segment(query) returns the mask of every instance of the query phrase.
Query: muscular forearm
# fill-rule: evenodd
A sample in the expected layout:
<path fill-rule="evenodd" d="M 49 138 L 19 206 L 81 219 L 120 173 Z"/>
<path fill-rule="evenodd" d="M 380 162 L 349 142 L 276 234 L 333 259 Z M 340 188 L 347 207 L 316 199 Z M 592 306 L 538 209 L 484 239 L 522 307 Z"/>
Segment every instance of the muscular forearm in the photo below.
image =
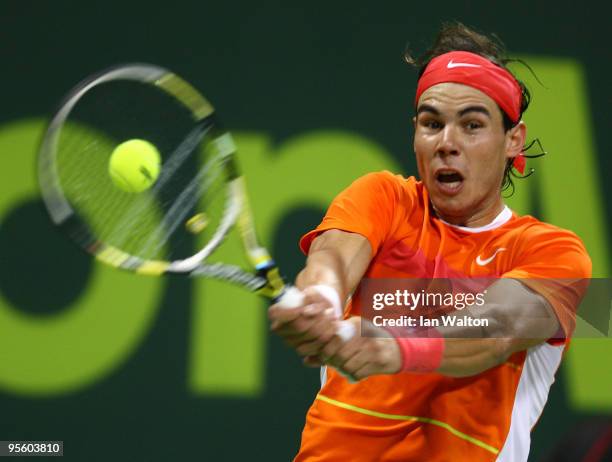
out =
<path fill-rule="evenodd" d="M 367 269 L 371 258 L 371 248 L 368 240 L 361 235 L 337 230 L 328 230 L 316 238 L 311 245 L 306 265 L 296 279 L 296 286 L 304 292 L 303 306 L 288 309 L 279 305 L 270 306 L 269 315 L 272 325 L 272 329 L 303 356 L 316 355 L 324 345 L 340 331 L 338 318 L 341 314 L 348 295 L 352 292 Z"/>
<path fill-rule="evenodd" d="M 544 342 L 558 331 L 559 323 L 554 313 L 544 298 L 533 292 L 516 280 L 504 280 L 491 287 L 487 302 L 484 306 L 453 313 L 455 315 L 479 320 L 483 327 L 439 327 L 438 332 L 446 339 L 443 360 L 437 372 L 451 376 L 467 376 L 476 374 L 505 362 L 510 355 Z"/>
<path fill-rule="evenodd" d="M 357 285 L 366 270 L 371 258 L 371 248 L 367 239 L 360 235 L 337 230 L 329 230 L 316 238 L 313 242 L 310 249 L 305 267 L 299 274 L 295 281 L 298 288 L 303 289 L 313 285 L 323 284 L 333 287 L 338 293 L 343 302 Z"/>
<path fill-rule="evenodd" d="M 347 288 L 346 271 L 338 254 L 332 250 L 328 249 L 322 249 L 320 250 L 314 250 L 309 253 L 305 267 L 298 275 L 295 281 L 296 286 L 302 290 L 310 286 L 322 284 L 332 287 L 337 291 L 343 301 L 348 293 Z"/>
<path fill-rule="evenodd" d="M 446 339 L 444 353 L 442 362 L 437 372 L 443 375 L 457 377 L 472 376 L 503 363 L 509 355 L 509 347 L 507 339 Z"/>
<path fill-rule="evenodd" d="M 361 379 L 370 375 L 409 372 L 434 372 L 453 377 L 472 376 L 503 363 L 512 354 L 538 344 L 553 336 L 559 327 L 556 317 L 544 299 L 524 286 L 520 282 L 511 280 L 500 280 L 488 289 L 487 303 L 470 312 L 471 308 L 455 312 L 456 315 L 489 320 L 489 328 L 485 329 L 469 327 L 439 327 L 433 332 L 423 332 L 416 336 L 410 331 L 403 337 L 400 330 L 394 330 L 395 340 L 389 338 L 389 333 L 367 321 L 360 318 L 350 319 L 357 329 L 361 328 L 361 334 L 346 343 L 335 337 L 324 344 L 322 357 L 326 363 L 339 368 L 357 379 Z"/>

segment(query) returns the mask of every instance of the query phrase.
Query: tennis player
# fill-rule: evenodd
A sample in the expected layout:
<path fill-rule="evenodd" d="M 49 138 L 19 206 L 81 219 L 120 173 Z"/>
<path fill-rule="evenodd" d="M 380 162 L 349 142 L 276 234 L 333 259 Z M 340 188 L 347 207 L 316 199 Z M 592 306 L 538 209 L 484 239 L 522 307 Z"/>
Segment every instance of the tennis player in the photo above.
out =
<path fill-rule="evenodd" d="M 591 262 L 580 239 L 571 232 L 526 216 L 519 216 L 504 204 L 502 191 L 512 183 L 512 168 L 523 172 L 526 127 L 521 118 L 529 103 L 529 93 L 505 66 L 503 45 L 460 24 L 444 25 L 432 48 L 414 63 L 421 66 L 415 97 L 414 146 L 420 180 L 382 172 L 369 174 L 357 180 L 335 198 L 319 226 L 301 238 L 300 246 L 309 257 L 295 284 L 307 295 L 304 305 L 293 310 L 273 305 L 269 311 L 273 329 L 312 366 L 322 365 L 322 387 L 308 412 L 297 461 L 527 461 L 530 444 L 530 432 L 541 414 L 562 355 L 575 324 L 575 313 L 584 289 L 583 285 L 564 285 L 558 281 L 585 281 L 591 276 Z M 483 303 L 471 303 L 470 314 L 489 323 L 472 336 L 442 326 L 426 329 L 378 326 L 364 312 L 373 312 L 364 300 L 356 300 L 364 285 L 394 278 L 404 280 L 419 278 L 447 278 L 451 281 L 469 278 L 490 278 L 491 282 L 481 293 Z M 336 312 L 342 312 L 358 333 L 347 342 L 338 337 Z"/>

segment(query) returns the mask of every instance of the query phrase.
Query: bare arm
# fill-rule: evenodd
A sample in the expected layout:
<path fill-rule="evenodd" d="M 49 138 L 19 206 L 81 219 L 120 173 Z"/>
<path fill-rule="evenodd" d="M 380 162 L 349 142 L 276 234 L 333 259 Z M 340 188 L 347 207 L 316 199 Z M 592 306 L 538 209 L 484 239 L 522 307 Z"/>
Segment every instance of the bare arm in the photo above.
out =
<path fill-rule="evenodd" d="M 559 323 L 552 309 L 543 297 L 529 289 L 517 280 L 503 279 L 493 284 L 488 290 L 485 305 L 471 309 L 469 313 L 472 317 L 489 320 L 489 326 L 475 338 L 468 338 L 474 333 L 441 326 L 440 331 L 446 339 L 442 362 L 437 372 L 445 375 L 458 377 L 474 375 L 504 362 L 512 354 L 543 342 L 555 334 L 559 328 Z M 336 336 L 332 317 L 325 314 L 326 302 L 314 294 L 308 294 L 305 306 L 290 310 L 271 307 L 270 314 L 273 329 L 301 355 L 309 357 L 309 364 L 317 365 L 322 362 L 314 360 L 313 354 L 325 358 L 325 362 L 339 368 L 357 378 L 364 378 L 370 375 L 395 373 L 399 371 L 401 364 L 401 354 L 396 341 L 380 328 L 371 325 L 357 317 L 351 320 L 358 330 L 362 328 L 367 330 L 346 343 Z M 331 229 L 317 237 L 312 243 L 305 267 L 297 276 L 296 285 L 307 293 L 310 286 L 324 284 L 336 289 L 343 303 L 355 288 L 363 276 L 371 260 L 371 246 L 366 238 L 358 234 Z M 456 312 L 462 316 L 468 312 Z"/>
<path fill-rule="evenodd" d="M 515 279 L 500 279 L 488 289 L 485 305 L 470 310 L 471 317 L 488 320 L 488 326 L 482 328 L 478 338 L 448 338 L 454 336 L 470 337 L 473 332 L 459 332 L 454 328 L 439 328 L 440 332 L 447 338 L 443 360 L 438 372 L 452 376 L 464 376 L 473 375 L 505 362 L 510 355 L 541 343 L 552 337 L 559 330 L 559 322 L 553 310 L 544 298 Z"/>
<path fill-rule="evenodd" d="M 514 352 L 521 351 L 543 342 L 554 335 L 560 329 L 557 317 L 545 299 L 525 286 L 517 280 L 509 279 L 502 279 L 493 284 L 488 290 L 484 305 L 471 310 L 470 315 L 474 318 L 487 319 L 490 325 L 482 331 L 476 333 L 473 328 L 453 328 L 441 327 L 437 330 L 446 338 L 442 361 L 437 371 L 443 375 L 459 377 L 474 375 L 503 363 Z M 385 338 L 381 328 L 356 318 L 351 321 L 366 331 L 349 342 L 343 344 L 336 339 L 330 340 L 323 349 L 323 356 L 329 358 L 327 362 L 360 379 L 375 374 L 400 372 L 401 354 L 394 339 Z M 468 314 L 464 312 L 455 312 L 461 315 Z"/>
<path fill-rule="evenodd" d="M 304 289 L 311 285 L 325 284 L 335 288 L 343 301 L 352 293 L 364 274 L 371 260 L 371 247 L 368 239 L 359 234 L 332 229 L 318 236 L 313 242 L 310 248 L 305 267 L 298 275 L 296 279 L 297 288 Z"/>
<path fill-rule="evenodd" d="M 325 232 L 317 237 L 311 245 L 305 267 L 296 278 L 296 286 L 305 293 L 304 306 L 289 309 L 274 305 L 270 307 L 268 314 L 271 321 L 271 329 L 300 354 L 304 356 L 317 354 L 325 343 L 334 337 L 338 331 L 337 319 L 328 300 L 319 293 L 308 288 L 317 285 L 325 285 L 334 289 L 338 295 L 342 306 L 360 281 L 371 260 L 371 246 L 367 238 L 361 235 L 333 229 Z"/>

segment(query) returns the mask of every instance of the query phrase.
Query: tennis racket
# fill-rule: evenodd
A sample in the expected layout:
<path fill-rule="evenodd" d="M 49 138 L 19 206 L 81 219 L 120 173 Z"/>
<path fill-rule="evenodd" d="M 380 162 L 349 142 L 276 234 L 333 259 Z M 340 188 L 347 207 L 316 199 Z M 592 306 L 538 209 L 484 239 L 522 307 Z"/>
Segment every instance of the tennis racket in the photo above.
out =
<path fill-rule="evenodd" d="M 236 147 L 229 132 L 222 127 L 210 102 L 190 84 L 172 72 L 157 66 L 145 64 L 128 64 L 105 70 L 86 79 L 69 92 L 50 122 L 40 148 L 38 169 L 41 193 L 52 221 L 79 246 L 105 264 L 142 274 L 161 275 L 172 273 L 223 280 L 270 299 L 285 307 L 295 307 L 303 304 L 303 294 L 296 288 L 285 284 L 273 259 L 257 238 L 244 181 L 236 161 Z M 155 148 L 159 156 L 158 174 L 153 179 L 145 167 L 142 173 L 150 176 L 151 186 L 139 192 L 130 192 L 118 186 L 109 173 L 109 162 L 116 147 L 128 140 L 144 140 Z M 238 228 L 248 267 L 208 260 L 233 228 Z M 340 337 L 347 339 L 355 335 L 351 325 L 344 323 L 339 332 Z"/>

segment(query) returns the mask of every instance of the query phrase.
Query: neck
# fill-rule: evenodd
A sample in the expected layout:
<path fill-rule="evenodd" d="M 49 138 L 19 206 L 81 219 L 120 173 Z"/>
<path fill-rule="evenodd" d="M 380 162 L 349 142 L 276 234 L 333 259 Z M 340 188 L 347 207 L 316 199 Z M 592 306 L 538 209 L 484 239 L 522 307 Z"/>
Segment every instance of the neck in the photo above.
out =
<path fill-rule="evenodd" d="M 500 196 L 496 201 L 492 204 L 479 210 L 474 213 L 467 216 L 463 215 L 451 215 L 443 213 L 432 203 L 432 207 L 439 218 L 448 223 L 453 225 L 467 227 L 480 227 L 485 226 L 492 222 L 501 213 L 505 206 Z"/>

